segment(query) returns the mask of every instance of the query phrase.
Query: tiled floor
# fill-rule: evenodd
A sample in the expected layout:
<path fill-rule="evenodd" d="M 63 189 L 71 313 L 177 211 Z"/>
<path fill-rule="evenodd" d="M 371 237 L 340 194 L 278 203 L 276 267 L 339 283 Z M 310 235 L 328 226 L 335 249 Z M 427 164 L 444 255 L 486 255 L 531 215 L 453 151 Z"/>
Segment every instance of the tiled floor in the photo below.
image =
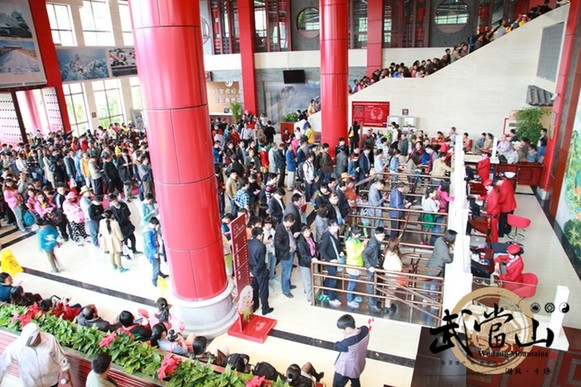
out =
<path fill-rule="evenodd" d="M 81 304 L 96 303 L 103 318 L 111 320 L 123 309 L 134 311 L 142 307 L 150 308 L 151 303 L 160 295 L 160 291 L 152 287 L 150 281 L 151 268 L 145 257 L 139 256 L 133 261 L 124 262 L 129 271 L 123 274 L 112 271 L 107 257 L 91 246 L 78 247 L 69 242 L 56 252 L 65 271 L 52 276 L 47 258 L 39 251 L 36 235 L 24 239 L 18 231 L 9 233 L 8 227 L 0 228 L 0 241 L 12 251 L 23 267 L 30 269 L 31 274 L 24 273 L 16 275 L 15 282 L 21 281 L 26 290 L 40 293 L 46 297 L 53 294 L 70 297 Z M 294 292 L 296 298 L 290 299 L 282 296 L 279 286 L 269 298 L 275 310 L 270 316 L 278 321 L 275 331 L 262 345 L 223 335 L 215 339 L 211 345 L 227 345 L 232 352 L 244 352 L 249 354 L 253 363 L 262 360 L 270 362 L 280 371 L 284 371 L 289 364 L 311 361 L 318 371 L 325 371 L 324 383 L 331 385 L 335 352 L 327 347 L 342 337 L 334 324 L 344 311 L 309 306 L 303 293 L 299 272 L 295 270 L 292 281 L 299 286 Z M 581 298 L 581 284 L 535 197 L 529 194 L 528 189 L 520 187 L 517 197 L 518 207 L 516 214 L 531 217 L 533 221 L 523 242 L 525 246 L 525 271 L 536 273 L 539 277 L 539 288 L 533 300 L 543 303 L 552 301 L 555 285 L 560 284 L 569 286 L 571 311 L 565 316 L 565 325 L 581 328 Z M 368 359 L 366 369 L 362 376 L 362 386 L 380 387 L 385 384 L 397 386 L 410 386 L 420 333 L 420 326 L 377 318 L 372 323 L 371 339 L 369 348 L 374 358 Z M 358 325 L 371 323 L 367 316 L 355 314 Z M 135 224 L 139 224 L 137 203 L 131 203 Z M 19 382 L 7 377 L 1 386 L 18 386 Z M 142 240 L 138 234 L 138 248 Z M 171 301 L 171 294 L 165 294 Z"/>

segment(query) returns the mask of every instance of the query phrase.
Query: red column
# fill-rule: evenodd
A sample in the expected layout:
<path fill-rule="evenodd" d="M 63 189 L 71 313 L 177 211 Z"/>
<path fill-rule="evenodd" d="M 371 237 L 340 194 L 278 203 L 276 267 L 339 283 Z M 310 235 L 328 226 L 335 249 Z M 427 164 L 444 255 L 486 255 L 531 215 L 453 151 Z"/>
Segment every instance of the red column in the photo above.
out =
<path fill-rule="evenodd" d="M 163 231 L 170 270 L 173 294 L 179 299 L 173 306 L 178 306 L 179 318 L 186 319 L 187 329 L 200 332 L 217 321 L 226 321 L 215 329 L 216 333 L 225 331 L 234 317 L 234 313 L 230 297 L 231 283 L 226 280 L 215 177 L 211 151 L 212 142 L 209 130 L 209 120 L 203 60 L 199 2 L 188 0 L 130 0 L 140 80 L 143 92 L 148 138 Z M 192 312 L 188 317 L 187 309 Z"/>
<path fill-rule="evenodd" d="M 573 50 L 575 42 L 575 37 L 578 26 L 578 19 L 581 6 L 580 2 L 571 2 L 567 21 L 565 34 L 562 48 L 562 52 L 555 93 L 558 95 L 553 104 L 554 125 L 553 132 L 547 143 L 542 180 L 540 188 L 545 191 L 556 190 L 560 190 L 560 185 L 557 187 L 553 184 L 555 179 L 554 166 L 558 160 L 559 146 L 561 145 L 556 143 L 560 130 L 565 129 L 561 127 L 561 120 L 567 88 L 567 81 L 570 74 L 570 65 L 574 54 Z M 569 105 L 575 110 L 576 105 Z"/>
<path fill-rule="evenodd" d="M 348 0 L 320 0 L 320 16 L 321 26 L 320 49 L 321 61 L 322 142 L 330 144 L 332 150 L 337 143 L 339 138 L 347 136 L 348 118 L 348 56 L 349 4 Z"/>
<path fill-rule="evenodd" d="M 63 127 L 65 131 L 70 131 L 70 125 L 62 83 L 55 46 L 53 40 L 45 0 L 30 0 L 31 13 L 33 18 L 44 69 L 47 80 L 46 87 L 54 87 L 56 91 Z"/>
<path fill-rule="evenodd" d="M 22 103 L 21 106 L 22 110 L 26 110 L 26 113 L 29 117 L 32 127 L 28 127 L 27 129 L 30 133 L 34 134 L 38 131 L 42 131 L 42 122 L 39 113 L 34 94 L 32 90 L 26 90 L 22 92 L 23 98 L 19 99 Z"/>
<path fill-rule="evenodd" d="M 238 7 L 239 26 L 240 36 L 240 48 L 242 71 L 242 84 L 243 90 L 244 110 L 247 110 L 256 115 L 259 115 L 257 101 L 256 85 L 255 62 L 254 58 L 255 34 L 254 13 L 253 0 L 238 0 Z"/>
<path fill-rule="evenodd" d="M 368 21 L 367 44 L 367 75 L 370 76 L 376 70 L 382 68 L 383 31 L 383 0 L 368 0 Z"/>

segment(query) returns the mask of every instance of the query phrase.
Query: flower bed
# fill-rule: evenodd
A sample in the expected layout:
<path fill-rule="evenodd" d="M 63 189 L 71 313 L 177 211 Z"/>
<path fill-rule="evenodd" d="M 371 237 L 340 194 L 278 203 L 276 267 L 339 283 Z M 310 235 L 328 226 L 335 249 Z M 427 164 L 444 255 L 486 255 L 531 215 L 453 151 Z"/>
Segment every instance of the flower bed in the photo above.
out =
<path fill-rule="evenodd" d="M 108 334 L 93 328 L 86 327 L 46 314 L 33 315 L 27 308 L 11 305 L 5 305 L 0 308 L 0 328 L 13 333 L 19 332 L 23 326 L 32 321 L 38 324 L 42 331 L 52 334 L 65 349 L 71 363 L 71 370 L 75 385 L 83 385 L 90 368 L 90 359 L 102 351 L 108 352 L 117 368 L 113 369 L 112 377 L 117 380 L 123 379 L 123 386 L 152 386 L 156 385 L 179 386 L 228 386 L 237 387 L 266 385 L 267 382 L 250 374 L 237 373 L 229 365 L 225 368 L 190 360 L 184 357 L 168 354 L 124 334 L 113 333 Z M 9 343 L 16 337 L 7 332 L 9 336 L 0 341 L 0 347 Z M 283 382 L 275 382 L 272 386 L 285 386 Z"/>

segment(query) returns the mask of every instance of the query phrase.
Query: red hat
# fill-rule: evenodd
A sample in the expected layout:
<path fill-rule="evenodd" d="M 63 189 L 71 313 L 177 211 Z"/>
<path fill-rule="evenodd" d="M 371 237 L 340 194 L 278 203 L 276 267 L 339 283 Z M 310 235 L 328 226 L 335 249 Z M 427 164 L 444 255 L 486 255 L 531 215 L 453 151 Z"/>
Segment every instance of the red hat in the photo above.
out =
<path fill-rule="evenodd" d="M 520 253 L 521 251 L 521 246 L 518 244 L 512 244 L 508 246 L 506 250 L 507 252 L 508 253 L 512 255 L 516 255 Z"/>
<path fill-rule="evenodd" d="M 487 155 L 491 154 L 491 150 L 489 149 L 483 149 L 480 151 L 484 154 L 488 154 Z"/>
<path fill-rule="evenodd" d="M 492 180 L 488 179 L 483 182 L 483 186 L 487 187 L 488 186 L 492 186 L 493 184 Z"/>

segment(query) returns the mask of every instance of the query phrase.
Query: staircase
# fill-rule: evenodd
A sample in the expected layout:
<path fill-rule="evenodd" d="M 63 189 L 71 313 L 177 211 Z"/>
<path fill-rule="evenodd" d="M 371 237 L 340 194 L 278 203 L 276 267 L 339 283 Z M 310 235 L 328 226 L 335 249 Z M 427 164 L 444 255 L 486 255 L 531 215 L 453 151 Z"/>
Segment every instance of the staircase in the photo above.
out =
<path fill-rule="evenodd" d="M 408 109 L 410 116 L 417 117 L 417 127 L 432 134 L 439 130 L 446 132 L 453 126 L 457 127 L 459 133 L 468 132 L 473 137 L 483 132 L 490 132 L 496 136 L 502 133 L 505 117 L 509 116 L 510 111 L 519 110 L 526 106 L 527 89 L 528 85 L 536 85 L 552 93 L 555 89 L 556 82 L 536 77 L 543 29 L 559 23 L 566 23 L 569 5 L 565 5 L 539 17 L 433 74 L 426 78 L 418 78 L 384 79 L 349 97 L 349 104 L 355 101 L 390 101 L 390 115 L 401 116 L 402 109 Z M 321 128 L 320 117 L 312 117 L 312 124 L 317 131 Z"/>

